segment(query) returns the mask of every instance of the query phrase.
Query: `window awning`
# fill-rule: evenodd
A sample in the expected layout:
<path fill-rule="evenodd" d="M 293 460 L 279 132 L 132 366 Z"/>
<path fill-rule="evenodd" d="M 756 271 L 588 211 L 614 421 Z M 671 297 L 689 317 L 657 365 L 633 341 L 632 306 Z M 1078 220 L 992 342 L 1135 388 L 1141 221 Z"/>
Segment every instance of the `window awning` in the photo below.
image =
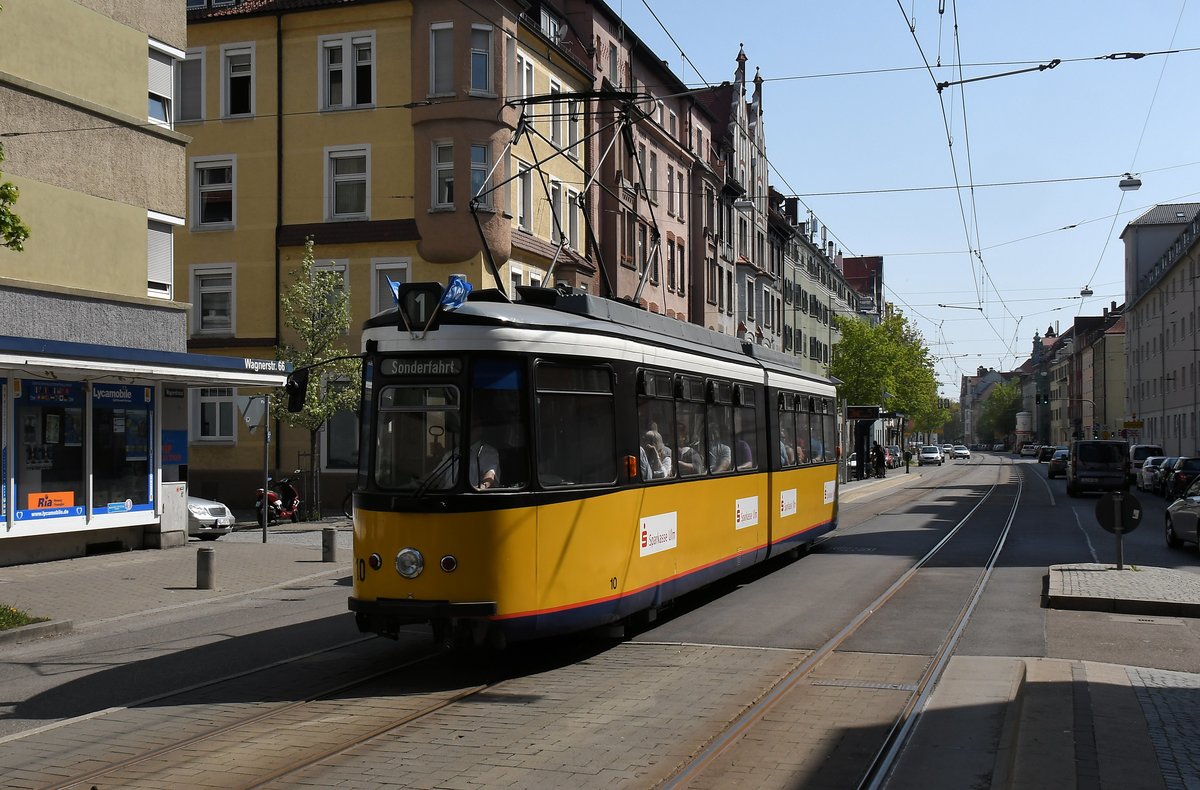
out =
<path fill-rule="evenodd" d="M 131 348 L 120 348 L 96 344 L 0 336 L 0 370 L 11 370 L 37 377 L 58 378 L 114 377 L 126 376 L 190 386 L 234 386 L 283 387 L 292 368 L 291 363 L 281 361 Z"/>

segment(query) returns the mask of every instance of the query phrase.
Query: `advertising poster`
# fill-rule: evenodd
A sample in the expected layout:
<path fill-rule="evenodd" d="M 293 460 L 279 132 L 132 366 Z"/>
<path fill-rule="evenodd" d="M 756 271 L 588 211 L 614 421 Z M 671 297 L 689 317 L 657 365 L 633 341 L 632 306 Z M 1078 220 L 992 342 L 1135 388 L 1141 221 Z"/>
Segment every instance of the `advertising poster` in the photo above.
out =
<path fill-rule="evenodd" d="M 140 411 L 129 410 L 125 413 L 126 461 L 143 461 L 147 459 L 148 438 L 147 433 L 147 411 Z"/>
<path fill-rule="evenodd" d="M 66 408 L 65 413 L 63 431 L 63 445 L 69 447 L 80 446 L 82 441 L 82 409 L 78 408 Z"/>
<path fill-rule="evenodd" d="M 111 425 L 114 436 L 124 437 L 124 460 L 128 463 L 137 465 L 130 469 L 138 469 L 143 463 L 147 464 L 145 500 L 140 502 L 134 499 L 112 502 L 97 507 L 97 511 L 112 514 L 154 509 L 155 493 L 155 480 L 154 461 L 149 442 L 153 432 L 154 388 L 149 386 L 99 383 L 92 386 L 92 406 L 97 410 L 106 409 L 111 411 Z"/>
<path fill-rule="evenodd" d="M 13 498 L 14 505 L 12 517 L 15 522 L 82 517 L 85 513 L 84 505 L 72 490 L 64 491 L 62 482 L 42 484 L 42 472 L 53 469 L 58 450 L 66 438 L 64 416 L 71 411 L 81 415 L 85 400 L 85 389 L 83 383 L 75 382 L 21 379 L 13 387 L 14 403 L 21 449 L 16 460 L 21 468 Z"/>

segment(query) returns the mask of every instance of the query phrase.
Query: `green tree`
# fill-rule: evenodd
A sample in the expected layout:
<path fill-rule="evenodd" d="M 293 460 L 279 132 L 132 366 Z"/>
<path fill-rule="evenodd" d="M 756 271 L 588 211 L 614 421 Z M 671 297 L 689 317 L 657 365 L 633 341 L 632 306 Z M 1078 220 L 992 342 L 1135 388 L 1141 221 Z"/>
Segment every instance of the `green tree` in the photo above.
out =
<path fill-rule="evenodd" d="M 19 190 L 14 184 L 0 180 L 0 246 L 17 252 L 23 251 L 23 246 L 30 234 L 30 229 L 15 212 L 13 208 L 19 196 Z M 0 144 L 0 164 L 4 161 L 4 149 Z"/>
<path fill-rule="evenodd" d="M 320 518 L 320 471 L 319 434 L 331 417 L 342 411 L 358 409 L 361 393 L 361 361 L 352 355 L 345 345 L 350 323 L 350 299 L 341 274 L 316 267 L 313 239 L 308 237 L 299 267 L 291 271 L 292 280 L 281 296 L 284 324 L 294 334 L 295 342 L 282 341 L 277 350 L 277 358 L 292 363 L 295 368 L 311 368 L 303 410 L 292 414 L 286 410 L 287 397 L 283 390 L 277 390 L 271 397 L 271 411 L 289 426 L 308 429 L 310 437 L 310 457 L 312 461 L 312 502 L 307 504 L 311 513 Z"/>
<path fill-rule="evenodd" d="M 839 396 L 852 405 L 882 405 L 886 410 L 905 414 L 912 422 L 915 430 L 924 431 L 937 430 L 946 420 L 948 411 L 939 407 L 933 361 L 921 335 L 900 312 L 895 312 L 877 325 L 849 317 L 839 316 L 834 320 L 843 337 L 833 351 L 829 374 L 844 382 L 839 387 Z"/>
<path fill-rule="evenodd" d="M 1015 431 L 1016 423 L 1016 415 L 1021 409 L 1021 394 L 1017 380 L 999 383 L 991 389 L 982 407 L 978 434 L 982 438 L 1005 439 Z"/>

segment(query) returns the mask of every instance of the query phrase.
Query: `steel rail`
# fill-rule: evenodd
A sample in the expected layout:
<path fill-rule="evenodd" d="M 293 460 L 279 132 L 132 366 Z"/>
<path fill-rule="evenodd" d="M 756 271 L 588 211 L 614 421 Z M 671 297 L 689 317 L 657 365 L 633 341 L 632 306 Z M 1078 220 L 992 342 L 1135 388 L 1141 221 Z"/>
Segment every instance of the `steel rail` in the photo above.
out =
<path fill-rule="evenodd" d="M 756 724 L 801 681 L 809 675 L 853 635 L 891 599 L 965 527 L 1002 484 L 997 481 L 954 527 L 884 591 L 853 618 L 836 634 L 775 684 L 766 694 L 762 695 L 720 733 L 713 738 L 689 761 L 656 787 L 666 790 L 677 790 L 698 776 Z M 955 640 L 961 631 L 961 624 L 954 634 Z M 992 556 L 998 556 L 998 550 L 994 550 Z"/>
<path fill-rule="evenodd" d="M 877 790 L 885 785 L 914 728 L 919 722 L 926 705 L 956 648 L 963 632 L 981 598 L 1011 530 L 1023 492 L 1023 477 L 1019 472 L 1016 476 L 1017 491 L 1007 518 L 968 600 L 954 621 L 954 628 L 935 654 L 933 661 L 917 685 L 917 691 L 902 709 L 884 742 L 872 760 L 865 775 L 857 787 Z"/>
<path fill-rule="evenodd" d="M 68 778 L 58 780 L 51 784 L 42 786 L 41 790 L 62 790 L 186 748 L 209 739 L 258 723 L 365 684 L 380 678 L 412 667 L 442 655 L 441 651 L 423 655 L 386 669 L 309 694 L 302 699 L 280 705 L 153 749 L 123 759 Z M 184 694 L 206 686 L 227 682 L 228 677 L 210 683 L 198 684 L 181 691 L 160 695 L 133 706 L 125 706 L 119 710 L 142 706 L 152 701 L 159 701 Z M 289 662 L 275 662 L 269 666 L 236 675 L 240 677 L 256 671 L 264 671 Z M 295 660 L 301 660 L 317 653 L 310 653 Z M 339 645 L 327 651 L 316 652 L 330 652 L 343 646 Z M 354 640 L 354 643 L 367 640 Z"/>

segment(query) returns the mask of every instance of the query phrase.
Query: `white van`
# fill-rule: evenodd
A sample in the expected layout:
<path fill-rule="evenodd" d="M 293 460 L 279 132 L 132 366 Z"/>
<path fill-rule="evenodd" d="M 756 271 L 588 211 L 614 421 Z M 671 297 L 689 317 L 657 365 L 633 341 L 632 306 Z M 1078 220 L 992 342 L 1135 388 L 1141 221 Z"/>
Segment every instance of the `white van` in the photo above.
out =
<path fill-rule="evenodd" d="M 1141 468 L 1146 458 L 1153 456 L 1161 456 L 1165 455 L 1162 447 L 1155 444 L 1134 444 L 1129 447 L 1129 458 L 1130 462 L 1129 473 L 1129 479 L 1131 483 L 1139 476 Z"/>

